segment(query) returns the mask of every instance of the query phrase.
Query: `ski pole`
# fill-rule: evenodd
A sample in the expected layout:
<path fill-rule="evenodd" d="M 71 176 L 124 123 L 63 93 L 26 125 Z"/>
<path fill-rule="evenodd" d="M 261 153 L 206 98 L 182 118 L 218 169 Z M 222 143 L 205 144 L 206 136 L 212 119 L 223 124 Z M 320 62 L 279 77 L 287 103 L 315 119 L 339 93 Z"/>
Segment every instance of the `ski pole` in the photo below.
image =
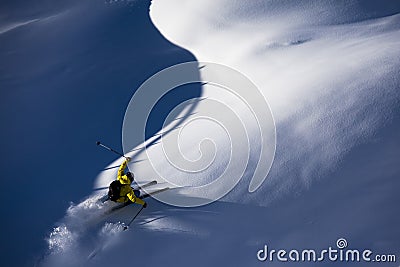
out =
<path fill-rule="evenodd" d="M 123 154 L 103 144 L 99 141 L 96 142 L 97 145 L 102 147 L 110 151 L 123 157 L 126 158 Z"/>
<path fill-rule="evenodd" d="M 143 209 L 144 207 L 143 205 L 137 213 L 125 227 L 124 225 L 124 230 L 127 230 L 130 225 L 139 214 Z"/>

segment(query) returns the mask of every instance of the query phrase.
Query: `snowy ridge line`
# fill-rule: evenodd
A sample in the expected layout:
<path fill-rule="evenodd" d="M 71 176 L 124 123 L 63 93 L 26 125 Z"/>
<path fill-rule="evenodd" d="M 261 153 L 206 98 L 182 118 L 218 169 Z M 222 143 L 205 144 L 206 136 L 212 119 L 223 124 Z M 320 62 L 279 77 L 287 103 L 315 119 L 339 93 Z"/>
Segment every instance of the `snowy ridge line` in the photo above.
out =
<path fill-rule="evenodd" d="M 41 19 L 34 19 L 24 22 L 14 23 L 9 25 L 1 26 L 0 29 L 0 34 L 4 34 L 5 33 L 13 30 L 26 25 L 39 21 Z"/>

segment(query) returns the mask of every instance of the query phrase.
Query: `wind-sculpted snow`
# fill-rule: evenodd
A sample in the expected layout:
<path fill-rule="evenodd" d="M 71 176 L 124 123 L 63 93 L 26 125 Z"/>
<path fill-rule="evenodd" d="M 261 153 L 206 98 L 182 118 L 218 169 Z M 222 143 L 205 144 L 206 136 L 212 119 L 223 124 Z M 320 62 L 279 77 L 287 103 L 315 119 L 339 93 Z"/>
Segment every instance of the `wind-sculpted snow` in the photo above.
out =
<path fill-rule="evenodd" d="M 400 16 L 389 2 L 381 3 L 371 1 L 368 5 L 351 1 L 336 1 L 332 2 L 308 1 L 295 2 L 283 1 L 205 1 L 182 4 L 176 0 L 166 1 L 153 1 L 150 14 L 154 23 L 167 38 L 193 52 L 199 61 L 218 62 L 234 68 L 250 78 L 264 95 L 270 106 L 277 125 L 277 154 L 271 171 L 264 185 L 256 193 L 245 197 L 255 203 L 264 205 L 284 191 L 288 193 L 295 188 L 308 188 L 313 181 L 333 171 L 346 154 L 354 147 L 366 141 L 391 118 L 398 99 L 400 56 L 397 48 L 400 44 Z M 243 176 L 243 181 L 233 194 L 228 195 L 226 199 L 233 201 L 247 194 L 245 190 L 251 178 L 251 171 Z"/>

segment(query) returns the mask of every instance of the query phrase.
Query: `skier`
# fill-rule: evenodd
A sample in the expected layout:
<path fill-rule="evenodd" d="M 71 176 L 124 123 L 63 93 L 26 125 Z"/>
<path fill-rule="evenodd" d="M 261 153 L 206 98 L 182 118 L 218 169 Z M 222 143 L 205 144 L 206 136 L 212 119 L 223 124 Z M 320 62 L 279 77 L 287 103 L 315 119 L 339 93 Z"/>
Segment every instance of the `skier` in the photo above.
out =
<path fill-rule="evenodd" d="M 124 173 L 125 168 L 127 167 L 127 163 L 131 160 L 128 156 L 126 159 L 121 165 L 118 170 L 117 179 L 110 184 L 108 194 L 109 199 L 115 202 L 124 203 L 133 202 L 131 203 L 136 203 L 141 205 L 145 208 L 147 207 L 147 203 L 140 198 L 139 199 L 140 194 L 140 190 L 132 190 L 131 184 L 134 180 L 134 175 L 130 172 Z"/>

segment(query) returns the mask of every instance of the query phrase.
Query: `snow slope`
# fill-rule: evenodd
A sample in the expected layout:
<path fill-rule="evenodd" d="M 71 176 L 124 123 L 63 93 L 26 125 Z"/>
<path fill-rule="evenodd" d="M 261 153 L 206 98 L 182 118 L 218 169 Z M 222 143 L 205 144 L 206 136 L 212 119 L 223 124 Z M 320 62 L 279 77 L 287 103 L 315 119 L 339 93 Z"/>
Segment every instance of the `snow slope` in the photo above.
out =
<path fill-rule="evenodd" d="M 334 245 L 337 239 L 346 238 L 351 248 L 370 249 L 377 253 L 392 253 L 400 257 L 398 201 L 399 178 L 399 63 L 400 26 L 399 6 L 390 1 L 334 1 L 330 2 L 310 1 L 295 2 L 283 1 L 187 1 L 170 0 L 166 1 L 153 1 L 150 12 L 153 22 L 166 38 L 192 52 L 198 60 L 222 63 L 241 71 L 255 83 L 268 101 L 276 122 L 277 142 L 275 161 L 267 178 L 259 189 L 250 194 L 248 188 L 258 157 L 257 137 L 250 151 L 248 168 L 238 185 L 220 201 L 198 208 L 178 208 L 150 200 L 149 206 L 129 230 L 122 233 L 119 221 L 126 222 L 138 207 L 130 207 L 106 218 L 101 215 L 106 207 L 97 204 L 96 200 L 103 192 L 97 191 L 81 203 L 70 207 L 65 217 L 49 238 L 50 250 L 40 264 L 46 266 L 104 266 L 112 264 L 126 264 L 152 266 L 255 266 L 262 265 L 279 266 L 290 263 L 271 262 L 260 263 L 255 255 L 265 244 L 276 249 L 322 249 Z M 224 131 L 207 120 L 191 123 L 191 119 L 209 107 L 206 101 L 199 101 L 182 123 L 184 131 L 180 140 L 181 153 L 191 161 L 207 157 L 204 152 L 216 152 L 205 172 L 186 180 L 189 174 L 172 167 L 165 157 L 161 143 L 148 138 L 149 150 L 139 149 L 129 153 L 135 160 L 130 167 L 140 179 L 152 180 L 155 174 L 168 177 L 177 185 L 196 186 L 208 183 L 223 173 L 229 148 L 229 136 L 234 133 Z M 116 167 L 122 161 L 118 159 L 107 166 L 108 170 L 101 173 L 94 187 L 104 187 L 115 177 Z M 219 104 L 231 102 L 223 95 L 218 95 L 212 85 L 203 85 L 202 97 L 219 98 Z M 301 262 L 294 265 L 309 266 L 346 264 L 326 261 L 322 263 Z M 194 150 L 205 137 L 211 137 L 214 145 Z M 244 125 L 251 138 L 256 131 L 256 124 L 246 121 Z M 163 130 L 169 131 L 164 138 L 172 138 L 174 129 L 171 123 Z M 371 267 L 385 265 L 381 263 L 370 263 Z M 350 263 L 356 266 L 365 266 L 365 263 Z M 179 197 L 190 198 L 195 196 L 187 194 Z M 115 258 L 115 252 L 126 252 Z M 387 266 L 398 266 L 398 263 L 388 263 Z M 246 112 L 237 107 L 236 113 Z M 177 190 L 171 190 L 168 194 L 175 194 Z M 153 173 L 155 167 L 160 173 Z M 125 152 L 136 147 L 130 146 Z"/>
<path fill-rule="evenodd" d="M 121 130 L 124 112 L 135 89 L 148 77 L 160 70 L 177 63 L 196 60 L 190 52 L 171 43 L 162 36 L 152 23 L 149 16 L 150 1 L 107 3 L 97 0 L 71 1 L 60 0 L 14 1 L 0 1 L 0 105 L 0 136 L 1 202 L 0 211 L 3 217 L 0 223 L 1 229 L 8 229 L 2 232 L 0 245 L 2 266 L 32 266 L 35 259 L 48 248 L 45 239 L 50 233 L 54 224 L 63 216 L 71 201 L 79 203 L 93 188 L 93 180 L 110 160 L 111 155 L 95 146 L 95 141 L 101 140 L 113 147 L 121 146 Z M 152 119 L 148 131 L 153 134 L 161 129 L 163 120 L 160 114 L 186 99 L 201 94 L 201 86 L 195 86 L 177 94 L 171 94 Z"/>

